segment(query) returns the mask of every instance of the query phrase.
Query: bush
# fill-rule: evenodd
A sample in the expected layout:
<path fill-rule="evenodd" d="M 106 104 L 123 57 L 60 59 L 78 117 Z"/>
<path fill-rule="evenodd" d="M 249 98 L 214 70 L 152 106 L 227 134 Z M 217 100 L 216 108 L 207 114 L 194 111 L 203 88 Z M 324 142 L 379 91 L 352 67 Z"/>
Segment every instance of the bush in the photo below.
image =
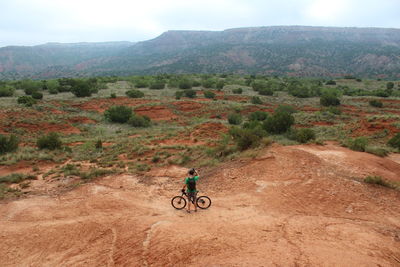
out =
<path fill-rule="evenodd" d="M 383 107 L 383 103 L 381 101 L 377 100 L 372 100 L 368 102 L 370 103 L 369 104 L 374 107 L 382 108 Z"/>
<path fill-rule="evenodd" d="M 125 93 L 128 97 L 133 98 L 140 98 L 144 97 L 144 93 L 138 90 L 132 89 L 125 92 Z"/>
<path fill-rule="evenodd" d="M 156 81 L 155 81 L 151 83 L 149 88 L 152 89 L 164 89 L 165 87 L 165 82 L 162 80 L 158 80 Z"/>
<path fill-rule="evenodd" d="M 218 90 L 222 90 L 225 85 L 225 82 L 223 80 L 219 80 L 216 85 L 216 87 Z"/>
<path fill-rule="evenodd" d="M 326 82 L 326 85 L 336 85 L 336 82 L 334 80 L 330 80 Z"/>
<path fill-rule="evenodd" d="M 180 98 L 184 95 L 184 91 L 176 91 L 175 96 L 176 99 L 182 99 Z"/>
<path fill-rule="evenodd" d="M 229 124 L 236 125 L 240 125 L 242 122 L 242 116 L 238 113 L 232 113 L 228 115 L 228 120 Z"/>
<path fill-rule="evenodd" d="M 184 93 L 186 97 L 191 98 L 195 98 L 196 96 L 196 91 L 191 89 L 187 89 L 189 90 L 185 90 Z"/>
<path fill-rule="evenodd" d="M 249 120 L 254 121 L 263 121 L 267 119 L 268 115 L 268 113 L 263 111 L 256 111 L 252 113 L 249 116 Z"/>
<path fill-rule="evenodd" d="M 382 157 L 386 157 L 389 153 L 389 151 L 383 148 L 375 147 L 366 147 L 365 152 L 376 155 L 377 156 Z"/>
<path fill-rule="evenodd" d="M 100 139 L 96 141 L 95 146 L 96 149 L 102 149 L 103 145 L 102 141 Z"/>
<path fill-rule="evenodd" d="M 296 113 L 296 109 L 294 107 L 286 105 L 279 105 L 275 110 L 275 112 L 285 112 L 291 114 Z"/>
<path fill-rule="evenodd" d="M 188 79 L 183 79 L 179 81 L 178 87 L 181 89 L 191 89 L 193 85 L 192 83 L 193 82 Z"/>
<path fill-rule="evenodd" d="M 88 81 L 80 80 L 75 80 L 71 88 L 71 92 L 77 97 L 88 97 L 92 95 L 92 93 L 96 92 L 95 90 L 97 89 L 93 88 L 92 87 L 92 83 Z"/>
<path fill-rule="evenodd" d="M 359 137 L 357 138 L 348 140 L 347 144 L 346 144 L 349 149 L 356 151 L 365 152 L 366 148 L 368 144 L 368 139 L 365 137 Z"/>
<path fill-rule="evenodd" d="M 136 88 L 144 88 L 148 87 L 149 84 L 148 83 L 146 80 L 143 79 L 141 80 L 136 81 L 134 85 L 135 85 Z"/>
<path fill-rule="evenodd" d="M 106 119 L 112 122 L 123 123 L 127 122 L 129 120 L 133 113 L 131 108 L 130 107 L 122 106 L 112 106 L 104 112 L 104 115 Z"/>
<path fill-rule="evenodd" d="M 364 181 L 365 183 L 381 185 L 381 186 L 390 187 L 390 184 L 389 184 L 385 181 L 381 178 L 383 177 L 377 176 L 369 176 L 364 179 Z"/>
<path fill-rule="evenodd" d="M 315 140 L 316 136 L 314 131 L 312 129 L 308 128 L 302 128 L 294 131 L 294 140 L 301 143 L 306 143 L 310 141 L 311 140 Z"/>
<path fill-rule="evenodd" d="M 214 99 L 216 95 L 215 94 L 214 92 L 210 91 L 204 91 L 204 95 L 205 97 L 210 99 Z"/>
<path fill-rule="evenodd" d="M 20 96 L 22 97 L 18 97 L 17 101 L 19 104 L 23 104 L 28 107 L 32 106 L 32 105 L 36 104 L 36 100 L 34 99 L 30 96 Z"/>
<path fill-rule="evenodd" d="M 333 106 L 328 106 L 330 107 L 325 108 L 324 111 L 337 115 L 341 115 L 342 113 L 341 109 L 337 107 Z"/>
<path fill-rule="evenodd" d="M 202 86 L 205 88 L 211 88 L 215 85 L 215 81 L 212 79 L 206 79 L 202 81 Z"/>
<path fill-rule="evenodd" d="M 251 85 L 254 91 L 259 91 L 265 88 L 266 88 L 267 85 L 266 84 L 264 81 L 256 80 L 254 81 L 253 81 Z"/>
<path fill-rule="evenodd" d="M 279 134 L 287 132 L 294 123 L 294 118 L 290 113 L 284 112 L 275 112 L 273 115 L 268 117 L 264 122 L 263 126 L 265 130 L 269 133 L 275 134 Z"/>
<path fill-rule="evenodd" d="M 242 94 L 243 90 L 242 88 L 238 88 L 236 89 L 232 89 L 232 93 L 237 94 Z"/>
<path fill-rule="evenodd" d="M 8 152 L 12 152 L 16 150 L 17 150 L 19 142 L 16 136 L 12 135 L 11 134 L 8 138 L 5 136 L 0 134 L 0 154 L 6 153 Z"/>
<path fill-rule="evenodd" d="M 136 127 L 149 127 L 151 122 L 150 118 L 146 116 L 142 116 L 135 114 L 133 114 L 130 118 L 128 122 L 131 126 Z"/>
<path fill-rule="evenodd" d="M 50 94 L 58 94 L 59 92 L 57 88 L 49 88 L 48 91 Z"/>
<path fill-rule="evenodd" d="M 395 136 L 388 141 L 388 145 L 392 147 L 396 148 L 400 150 L 400 133 L 397 133 Z"/>
<path fill-rule="evenodd" d="M 53 150 L 61 148 L 62 144 L 62 142 L 60 139 L 59 135 L 56 133 L 53 132 L 46 135 L 38 138 L 37 143 L 38 148 L 41 149 L 46 149 Z"/>
<path fill-rule="evenodd" d="M 238 148 L 238 149 L 242 151 L 247 149 L 256 147 L 260 145 L 262 138 L 267 134 L 263 130 L 259 128 L 249 129 L 243 129 L 235 127 L 230 129 L 229 133 L 232 137 L 236 144 Z"/>
<path fill-rule="evenodd" d="M 326 95 L 321 96 L 320 100 L 320 104 L 323 106 L 336 106 L 340 105 L 340 100 L 334 95 L 330 94 L 326 94 Z"/>
<path fill-rule="evenodd" d="M 394 88 L 394 83 L 392 82 L 387 82 L 386 86 L 387 90 L 388 88 L 389 90 Z"/>
<path fill-rule="evenodd" d="M 263 104 L 262 100 L 257 96 L 253 96 L 251 99 L 251 103 L 254 104 Z"/>
<path fill-rule="evenodd" d="M 43 94 L 39 92 L 33 92 L 32 94 L 32 98 L 39 100 L 43 99 Z"/>
<path fill-rule="evenodd" d="M 0 97 L 6 97 L 13 96 L 15 91 L 15 88 L 11 86 L 6 85 L 1 87 L 0 88 Z"/>
<path fill-rule="evenodd" d="M 110 96 L 110 98 L 116 98 L 116 96 L 117 98 L 116 93 L 111 93 Z"/>
<path fill-rule="evenodd" d="M 260 88 L 258 91 L 259 94 L 261 95 L 272 96 L 273 94 L 273 90 L 269 88 Z"/>

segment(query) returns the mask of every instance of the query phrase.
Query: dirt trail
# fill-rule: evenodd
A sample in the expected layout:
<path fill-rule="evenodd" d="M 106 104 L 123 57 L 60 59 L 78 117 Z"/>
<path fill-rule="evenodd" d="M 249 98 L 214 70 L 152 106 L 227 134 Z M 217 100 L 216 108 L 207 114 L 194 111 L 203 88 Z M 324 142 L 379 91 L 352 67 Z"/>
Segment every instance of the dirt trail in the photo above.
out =
<path fill-rule="evenodd" d="M 400 266 L 400 193 L 394 190 L 365 184 L 349 179 L 377 169 L 373 163 L 379 159 L 331 145 L 323 147 L 310 145 L 289 147 L 273 146 L 256 159 L 231 162 L 215 170 L 206 172 L 199 185 L 200 190 L 212 198 L 213 204 L 209 210 L 189 214 L 172 209 L 169 199 L 178 192 L 186 170 L 180 167 L 152 170 L 147 178 L 128 175 L 106 177 L 59 196 L 34 196 L 26 199 L 0 204 L 0 252 L 1 266 Z M 385 169 L 382 175 L 388 179 L 400 176 L 400 164 L 388 159 L 382 159 Z M 352 164 L 364 163 L 361 169 L 356 166 Z"/>

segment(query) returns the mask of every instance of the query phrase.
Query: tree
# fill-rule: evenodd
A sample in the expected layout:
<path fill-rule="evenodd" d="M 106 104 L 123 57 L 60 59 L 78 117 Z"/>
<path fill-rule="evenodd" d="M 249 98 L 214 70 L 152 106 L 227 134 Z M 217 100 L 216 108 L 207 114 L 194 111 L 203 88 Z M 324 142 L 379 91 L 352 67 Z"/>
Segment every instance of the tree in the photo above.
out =
<path fill-rule="evenodd" d="M 320 100 L 320 104 L 323 106 L 336 106 L 340 105 L 340 101 L 335 95 L 331 94 L 326 94 L 322 96 L 321 96 Z"/>
<path fill-rule="evenodd" d="M 129 120 L 133 113 L 131 108 L 126 106 L 113 106 L 109 108 L 104 112 L 104 114 L 105 118 L 110 121 L 112 122 L 123 123 L 127 122 Z"/>
<path fill-rule="evenodd" d="M 279 134 L 287 132 L 294 123 L 294 118 L 290 113 L 279 111 L 281 112 L 276 112 L 271 116 L 270 116 L 264 121 L 263 128 L 269 133 L 275 134 Z"/>
<path fill-rule="evenodd" d="M 125 94 L 129 97 L 132 98 L 140 98 L 144 97 L 144 93 L 138 90 L 132 89 L 127 91 L 126 92 Z"/>
<path fill-rule="evenodd" d="M 89 81 L 80 80 L 76 80 L 71 88 L 71 92 L 77 97 L 88 97 L 92 95 L 93 90 L 91 87 L 92 83 Z"/>

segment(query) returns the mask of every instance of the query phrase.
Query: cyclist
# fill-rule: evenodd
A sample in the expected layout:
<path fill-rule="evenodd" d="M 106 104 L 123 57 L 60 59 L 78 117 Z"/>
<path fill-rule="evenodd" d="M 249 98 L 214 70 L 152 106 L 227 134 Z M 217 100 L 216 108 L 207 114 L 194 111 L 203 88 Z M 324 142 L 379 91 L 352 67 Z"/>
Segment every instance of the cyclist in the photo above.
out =
<path fill-rule="evenodd" d="M 188 173 L 190 177 L 188 177 L 185 179 L 185 183 L 183 187 L 182 192 L 185 192 L 185 188 L 187 188 L 186 193 L 189 201 L 188 202 L 188 208 L 187 212 L 190 213 L 191 202 L 193 201 L 195 209 L 194 211 L 197 212 L 196 197 L 198 191 L 196 189 L 196 182 L 199 178 L 199 173 L 193 168 L 191 169 L 190 169 Z"/>

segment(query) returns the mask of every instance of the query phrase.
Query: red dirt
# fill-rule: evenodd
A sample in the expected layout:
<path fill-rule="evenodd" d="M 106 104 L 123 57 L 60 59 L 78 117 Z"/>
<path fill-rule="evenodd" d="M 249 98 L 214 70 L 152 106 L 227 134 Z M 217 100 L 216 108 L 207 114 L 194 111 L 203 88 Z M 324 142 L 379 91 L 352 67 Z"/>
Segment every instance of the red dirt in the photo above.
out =
<path fill-rule="evenodd" d="M 254 159 L 229 162 L 213 170 L 204 170 L 198 184 L 201 194 L 206 194 L 212 198 L 213 204 L 209 209 L 190 214 L 171 208 L 170 198 L 178 193 L 188 169 L 174 166 L 155 169 L 143 177 L 127 174 L 105 177 L 58 196 L 33 196 L 26 199 L 0 204 L 0 258 L 4 266 L 225 266 L 397 266 L 400 255 L 400 192 L 386 188 L 362 183 L 351 179 L 375 173 L 390 180 L 400 177 L 400 165 L 388 159 L 331 145 L 323 146 L 314 145 L 285 147 L 274 145 Z"/>
<path fill-rule="evenodd" d="M 43 132 L 47 133 L 54 132 L 66 134 L 76 134 L 81 133 L 79 129 L 69 124 L 58 124 L 40 123 L 34 124 L 26 123 L 22 123 L 18 122 L 12 127 L 18 128 L 22 128 L 30 131 L 31 132 Z"/>
<path fill-rule="evenodd" d="M 199 139 L 203 140 L 208 139 L 217 140 L 219 139 L 221 134 L 229 132 L 228 131 L 228 127 L 220 123 L 206 123 L 199 125 L 193 129 L 190 134 L 190 138 L 193 139 Z"/>
<path fill-rule="evenodd" d="M 135 113 L 136 113 L 143 116 L 143 115 L 147 116 L 151 119 L 156 121 L 161 120 L 175 120 L 178 118 L 170 109 L 165 106 L 164 106 L 158 105 L 160 106 L 143 106 L 135 109 Z"/>
<path fill-rule="evenodd" d="M 153 102 L 156 102 L 153 100 L 138 99 L 123 97 L 113 98 L 107 99 L 93 99 L 83 103 L 77 104 L 72 104 L 72 106 L 83 110 L 94 111 L 96 111 L 100 113 L 104 112 L 105 110 L 114 105 L 118 105 L 131 106 L 133 107 L 136 106 Z"/>
<path fill-rule="evenodd" d="M 355 125 L 348 125 L 347 129 L 354 129 L 351 134 L 351 136 L 368 136 L 376 134 L 376 133 L 384 131 L 385 129 L 389 130 L 390 134 L 390 135 L 394 135 L 395 133 L 400 132 L 400 129 L 391 125 L 395 122 L 397 122 L 398 121 L 394 119 L 386 120 L 376 120 L 372 122 L 367 121 L 366 119 L 363 119 L 360 121 Z"/>
<path fill-rule="evenodd" d="M 204 104 L 193 101 L 178 101 L 173 103 L 172 103 L 179 111 L 184 112 L 191 112 L 198 111 L 204 107 L 206 105 Z"/>
<path fill-rule="evenodd" d="M 75 117 L 68 119 L 68 122 L 72 123 L 87 124 L 95 124 L 96 122 L 96 121 L 86 117 L 80 116 L 76 116 L 78 117 Z"/>

